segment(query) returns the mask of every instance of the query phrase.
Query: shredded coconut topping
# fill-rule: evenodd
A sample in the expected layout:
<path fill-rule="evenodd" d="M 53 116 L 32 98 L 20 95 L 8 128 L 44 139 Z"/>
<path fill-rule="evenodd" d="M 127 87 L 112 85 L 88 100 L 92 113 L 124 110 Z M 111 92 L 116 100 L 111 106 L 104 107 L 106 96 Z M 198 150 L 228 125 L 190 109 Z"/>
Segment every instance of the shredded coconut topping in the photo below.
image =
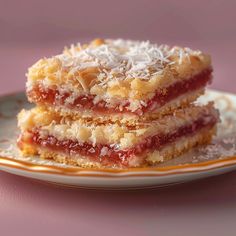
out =
<path fill-rule="evenodd" d="M 106 40 L 99 40 L 97 39 L 90 44 L 82 47 L 80 44 L 72 45 L 69 49 L 65 49 L 64 53 L 55 57 L 60 59 L 64 67 L 71 67 L 72 73 L 81 70 L 88 68 L 100 68 L 100 74 L 98 78 L 104 79 L 104 77 L 108 78 L 118 78 L 122 79 L 127 78 L 137 78 L 148 79 L 152 76 L 161 73 L 165 66 L 177 63 L 169 58 L 173 56 L 178 58 L 178 63 L 181 64 L 184 57 L 188 57 L 189 53 L 201 53 L 198 51 L 193 51 L 188 48 L 170 47 L 166 45 L 161 45 L 153 44 L 148 41 L 136 41 L 119 39 L 115 40 L 108 39 Z"/>

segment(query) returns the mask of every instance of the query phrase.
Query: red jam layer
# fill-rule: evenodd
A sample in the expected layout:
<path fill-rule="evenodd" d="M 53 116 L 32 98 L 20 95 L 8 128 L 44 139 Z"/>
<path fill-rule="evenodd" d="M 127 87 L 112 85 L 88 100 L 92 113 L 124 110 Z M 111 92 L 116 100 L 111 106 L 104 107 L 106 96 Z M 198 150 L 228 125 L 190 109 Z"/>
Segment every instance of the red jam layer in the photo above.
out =
<path fill-rule="evenodd" d="M 59 105 L 65 106 L 66 108 L 73 109 L 93 110 L 94 112 L 106 114 L 115 113 L 134 113 L 139 115 L 147 111 L 155 109 L 157 106 L 159 107 L 176 98 L 181 95 L 185 94 L 186 92 L 190 92 L 201 88 L 206 86 L 211 80 L 211 69 L 207 69 L 202 72 L 194 76 L 190 79 L 178 82 L 166 88 L 164 92 L 162 91 L 157 91 L 155 95 L 152 99 L 148 101 L 146 106 L 142 105 L 143 107 L 133 112 L 131 112 L 128 108 L 130 104 L 128 101 L 122 108 L 121 112 L 121 108 L 119 105 L 113 108 L 108 108 L 107 105 L 108 105 L 105 101 L 101 101 L 95 104 L 93 103 L 95 95 L 91 95 L 81 96 L 77 98 L 70 104 L 65 104 L 65 100 L 70 97 L 71 93 L 67 92 L 60 94 L 58 90 L 52 89 L 50 88 L 46 89 L 40 86 L 36 86 L 31 90 L 27 92 L 28 97 L 34 102 L 40 104 Z"/>
<path fill-rule="evenodd" d="M 94 146 L 90 143 L 81 143 L 76 141 L 70 140 L 59 140 L 53 136 L 49 135 L 45 138 L 40 137 L 39 131 L 31 132 L 32 136 L 29 142 L 33 145 L 43 147 L 54 152 L 64 153 L 71 156 L 78 154 L 83 156 L 87 156 L 89 160 L 98 162 L 105 166 L 114 166 L 112 165 L 128 167 L 129 159 L 135 156 L 144 154 L 149 151 L 157 150 L 166 145 L 173 142 L 179 138 L 185 136 L 192 135 L 201 129 L 207 127 L 211 128 L 216 124 L 217 118 L 212 115 L 205 115 L 200 118 L 189 125 L 181 127 L 172 133 L 168 134 L 160 134 L 153 136 L 147 137 L 143 142 L 136 145 L 126 150 L 121 150 L 113 145 L 106 145 L 98 144 Z"/>

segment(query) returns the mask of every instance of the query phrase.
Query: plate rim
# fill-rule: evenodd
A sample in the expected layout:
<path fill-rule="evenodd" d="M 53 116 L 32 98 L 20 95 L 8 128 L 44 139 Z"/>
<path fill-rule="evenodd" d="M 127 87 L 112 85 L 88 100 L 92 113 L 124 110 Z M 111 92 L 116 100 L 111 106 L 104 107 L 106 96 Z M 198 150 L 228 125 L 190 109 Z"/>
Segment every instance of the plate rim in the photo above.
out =
<path fill-rule="evenodd" d="M 0 168 L 5 167 L 18 170 L 30 172 L 35 172 L 43 174 L 55 175 L 75 177 L 112 177 L 112 178 L 117 177 L 155 177 L 168 176 L 187 173 L 192 173 L 208 171 L 228 167 L 236 166 L 236 156 L 224 157 L 220 159 L 200 162 L 201 163 L 193 163 L 163 167 L 148 167 L 138 168 L 116 169 L 100 169 L 92 168 L 70 167 L 65 167 L 43 164 L 37 164 L 21 160 L 19 160 L 9 157 L 0 156 Z"/>

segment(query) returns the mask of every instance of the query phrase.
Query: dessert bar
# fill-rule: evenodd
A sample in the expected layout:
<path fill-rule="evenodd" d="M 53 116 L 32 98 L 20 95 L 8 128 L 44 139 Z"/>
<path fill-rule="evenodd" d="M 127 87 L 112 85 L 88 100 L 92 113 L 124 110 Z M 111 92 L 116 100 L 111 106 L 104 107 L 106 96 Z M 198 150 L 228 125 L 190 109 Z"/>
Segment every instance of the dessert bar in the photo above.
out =
<path fill-rule="evenodd" d="M 41 108 L 34 108 L 28 111 L 23 110 L 19 115 L 19 123 L 22 133 L 18 141 L 18 145 L 25 154 L 39 154 L 44 158 L 53 159 L 57 161 L 87 167 L 135 167 L 158 163 L 169 159 L 176 155 L 188 150 L 197 144 L 208 143 L 215 132 L 218 119 L 218 113 L 211 104 L 204 106 L 190 106 L 184 109 L 177 109 L 173 114 L 164 116 L 157 120 L 142 122 L 137 122 L 134 126 L 112 123 L 101 124 L 80 120 L 74 120 L 69 117 L 63 117 L 58 113 L 50 112 Z"/>
<path fill-rule="evenodd" d="M 212 73 L 211 61 L 209 56 L 199 51 L 194 51 L 187 48 L 174 47 L 170 47 L 166 45 L 157 45 L 146 42 L 119 40 L 95 40 L 87 45 L 76 45 L 64 50 L 62 54 L 49 58 L 45 58 L 40 60 L 30 68 L 27 75 L 28 79 L 27 86 L 27 94 L 30 101 L 41 106 L 45 106 L 58 111 L 65 115 L 72 113 L 80 117 L 86 118 L 91 117 L 98 120 L 118 120 L 125 123 L 142 118 L 145 119 L 153 119 L 170 112 L 178 107 L 183 107 L 193 101 L 204 92 L 205 86 L 211 81 Z"/>
<path fill-rule="evenodd" d="M 152 44 L 148 41 L 137 41 L 118 39 L 97 39 L 87 44 L 77 44 L 65 49 L 61 54 L 48 58 L 41 59 L 29 68 L 27 75 L 26 93 L 29 101 L 37 105 L 30 110 L 22 110 L 18 116 L 18 125 L 21 131 L 18 141 L 18 146 L 24 156 L 34 155 L 64 163 L 82 167 L 111 168 L 120 168 L 141 167 L 156 164 L 178 156 L 196 146 L 209 143 L 215 133 L 219 115 L 212 102 L 205 105 L 200 105 L 195 102 L 200 95 L 204 94 L 205 88 L 212 80 L 212 69 L 210 56 L 200 51 L 182 47 Z"/>

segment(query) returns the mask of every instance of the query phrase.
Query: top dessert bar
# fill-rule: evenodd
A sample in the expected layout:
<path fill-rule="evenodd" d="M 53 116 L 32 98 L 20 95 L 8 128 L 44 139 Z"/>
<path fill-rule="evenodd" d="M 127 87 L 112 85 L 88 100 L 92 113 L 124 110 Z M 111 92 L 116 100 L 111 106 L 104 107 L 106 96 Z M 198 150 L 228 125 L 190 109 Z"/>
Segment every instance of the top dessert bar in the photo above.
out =
<path fill-rule="evenodd" d="M 195 51 L 188 48 L 174 47 L 153 44 L 148 41 L 143 42 L 127 40 L 97 39 L 88 44 L 80 45 L 82 44 L 73 45 L 69 48 L 65 48 L 62 54 L 47 58 L 41 59 L 30 68 L 27 74 L 28 79 L 27 84 L 27 95 L 30 101 L 42 106 L 46 106 L 50 109 L 58 111 L 64 115 L 70 115 L 101 120 L 117 120 L 127 122 L 143 119 L 155 119 L 179 107 L 183 107 L 193 101 L 204 92 L 204 88 L 211 80 L 212 69 L 210 56 L 199 51 Z"/>

